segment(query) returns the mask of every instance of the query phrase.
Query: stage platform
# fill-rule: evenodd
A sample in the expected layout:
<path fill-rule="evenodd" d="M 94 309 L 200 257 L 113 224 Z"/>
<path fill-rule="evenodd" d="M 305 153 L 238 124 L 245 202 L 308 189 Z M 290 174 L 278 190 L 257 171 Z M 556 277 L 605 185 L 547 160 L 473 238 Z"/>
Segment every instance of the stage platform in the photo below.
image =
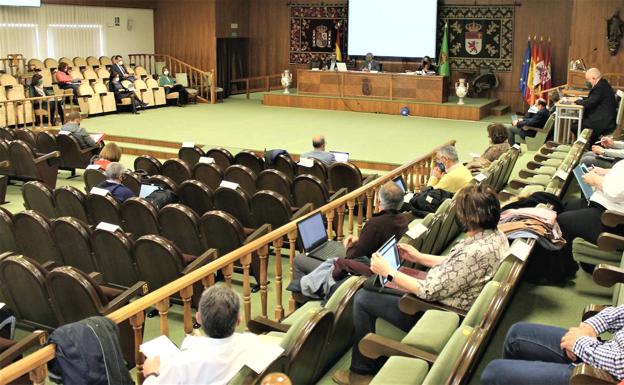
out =
<path fill-rule="evenodd" d="M 492 114 L 490 110 L 500 104 L 498 99 L 476 98 L 465 98 L 465 105 L 457 105 L 458 98 L 454 96 L 449 97 L 448 102 L 440 103 L 399 100 L 346 97 L 340 97 L 309 95 L 299 95 L 295 92 L 283 95 L 283 91 L 264 92 L 263 99 L 263 105 L 268 106 L 289 107 L 315 109 L 362 112 L 399 115 L 402 108 L 408 106 L 411 116 L 478 121 Z"/>

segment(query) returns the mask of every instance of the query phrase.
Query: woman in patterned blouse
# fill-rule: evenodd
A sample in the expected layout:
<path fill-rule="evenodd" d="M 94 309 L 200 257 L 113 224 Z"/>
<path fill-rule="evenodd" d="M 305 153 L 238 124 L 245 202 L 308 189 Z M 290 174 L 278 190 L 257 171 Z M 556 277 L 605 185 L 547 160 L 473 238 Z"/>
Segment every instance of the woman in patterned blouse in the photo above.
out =
<path fill-rule="evenodd" d="M 504 125 L 498 123 L 488 124 L 487 131 L 490 141 L 490 145 L 480 157 L 476 157 L 471 161 L 466 164 L 466 167 L 472 171 L 470 172 L 477 173 L 487 167 L 494 161 L 511 148 L 508 142 L 508 134 Z"/>
<path fill-rule="evenodd" d="M 419 264 L 430 268 L 425 279 L 418 279 L 392 269 L 385 259 L 378 254 L 374 254 L 371 261 L 371 270 L 375 273 L 387 278 L 405 290 L 425 300 L 440 302 L 446 305 L 465 310 L 469 309 L 487 282 L 491 280 L 502 259 L 506 256 L 509 244 L 504 234 L 496 229 L 500 216 L 500 204 L 496 194 L 491 187 L 482 185 L 468 185 L 458 192 L 455 197 L 456 218 L 467 231 L 467 238 L 457 243 L 446 256 L 435 256 L 421 253 L 411 246 L 404 244 L 398 245 L 400 255 L 403 260 Z M 339 371 L 334 374 L 334 380 L 340 384 L 366 382 L 370 376 L 378 371 L 383 361 L 368 359 L 359 352 L 358 343 L 366 334 L 375 332 L 376 318 L 382 318 L 405 331 L 410 330 L 420 315 L 407 315 L 401 312 L 398 307 L 400 297 L 396 295 L 361 289 L 355 296 L 354 307 L 355 338 L 350 371 Z"/>

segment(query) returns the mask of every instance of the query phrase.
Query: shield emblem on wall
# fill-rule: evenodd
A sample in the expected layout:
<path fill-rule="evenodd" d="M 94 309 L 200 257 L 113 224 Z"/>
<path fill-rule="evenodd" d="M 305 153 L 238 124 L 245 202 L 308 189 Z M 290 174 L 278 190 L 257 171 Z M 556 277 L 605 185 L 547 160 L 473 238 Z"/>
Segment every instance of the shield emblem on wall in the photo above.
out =
<path fill-rule="evenodd" d="M 328 27 L 324 25 L 319 25 L 314 31 L 314 42 L 316 47 L 321 48 L 325 48 L 329 46 L 330 42 L 330 35 L 328 32 Z"/>
<path fill-rule="evenodd" d="M 477 55 L 481 52 L 482 48 L 483 38 L 483 33 L 479 31 L 481 30 L 482 26 L 474 22 L 466 25 L 466 29 L 469 31 L 465 33 L 465 49 L 468 54 L 473 55 Z"/>

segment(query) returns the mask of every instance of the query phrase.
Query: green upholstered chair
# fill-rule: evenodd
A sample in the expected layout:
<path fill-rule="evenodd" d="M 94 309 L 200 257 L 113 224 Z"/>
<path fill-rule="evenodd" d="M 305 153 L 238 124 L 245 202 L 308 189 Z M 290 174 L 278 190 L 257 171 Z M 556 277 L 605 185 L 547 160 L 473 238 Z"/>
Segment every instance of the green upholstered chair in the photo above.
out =
<path fill-rule="evenodd" d="M 619 266 L 621 261 L 622 249 L 622 245 L 624 237 L 606 232 L 602 232 L 599 236 L 597 244 L 593 244 L 581 238 L 575 238 L 573 241 L 573 246 L 572 250 L 574 259 L 579 263 L 589 265 L 608 264 L 614 266 Z M 611 210 L 607 210 L 601 215 L 601 220 L 604 225 L 609 227 L 613 227 L 624 224 L 624 214 Z"/>
<path fill-rule="evenodd" d="M 548 136 L 551 131 L 554 127 L 555 120 L 555 116 L 553 113 L 548 119 L 543 128 L 525 127 L 525 131 L 535 131 L 536 135 L 533 137 L 526 137 L 523 139 L 519 136 L 515 134 L 515 143 L 526 143 L 527 147 L 529 151 L 534 151 L 538 149 L 545 143 Z"/>

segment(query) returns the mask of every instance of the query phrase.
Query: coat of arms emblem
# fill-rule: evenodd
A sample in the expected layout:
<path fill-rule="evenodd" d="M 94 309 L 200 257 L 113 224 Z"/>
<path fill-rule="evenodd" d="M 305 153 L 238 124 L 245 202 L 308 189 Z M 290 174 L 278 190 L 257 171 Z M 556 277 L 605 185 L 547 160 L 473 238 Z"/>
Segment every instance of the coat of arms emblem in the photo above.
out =
<path fill-rule="evenodd" d="M 321 48 L 327 48 L 330 44 L 330 34 L 328 31 L 328 27 L 324 25 L 318 25 L 313 31 L 313 40 L 316 47 Z"/>
<path fill-rule="evenodd" d="M 479 23 L 472 22 L 472 23 L 466 25 L 466 29 L 469 31 L 465 33 L 465 49 L 468 54 L 473 55 L 477 55 L 482 51 L 483 33 L 479 31 L 483 28 Z"/>

